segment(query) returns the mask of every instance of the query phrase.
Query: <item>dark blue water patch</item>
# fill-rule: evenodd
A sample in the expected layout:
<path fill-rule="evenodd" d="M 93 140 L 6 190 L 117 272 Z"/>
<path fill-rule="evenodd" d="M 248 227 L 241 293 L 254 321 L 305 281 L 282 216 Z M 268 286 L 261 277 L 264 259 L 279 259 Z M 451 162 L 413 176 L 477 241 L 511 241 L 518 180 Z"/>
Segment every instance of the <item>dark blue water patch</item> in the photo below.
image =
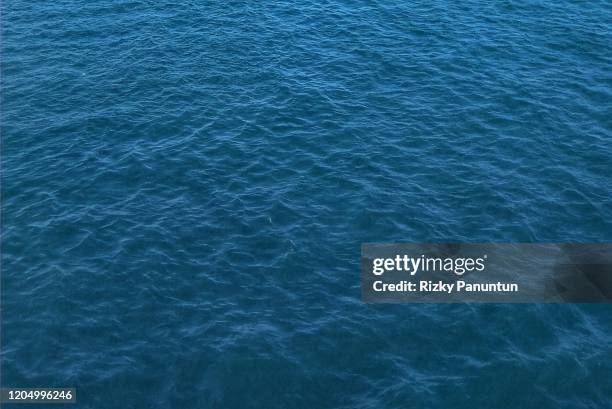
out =
<path fill-rule="evenodd" d="M 610 406 L 611 324 L 608 307 L 548 306 L 366 306 L 359 299 L 359 251 L 361 242 L 496 241 L 602 242 L 612 239 L 612 29 L 612 10 L 608 2 L 534 1 L 474 2 L 330 1 L 212 2 L 27 2 L 13 0 L 2 2 L 2 386 L 77 386 L 78 407 L 263 407 L 396 408 L 400 407 L 481 408 L 595 408 Z"/>

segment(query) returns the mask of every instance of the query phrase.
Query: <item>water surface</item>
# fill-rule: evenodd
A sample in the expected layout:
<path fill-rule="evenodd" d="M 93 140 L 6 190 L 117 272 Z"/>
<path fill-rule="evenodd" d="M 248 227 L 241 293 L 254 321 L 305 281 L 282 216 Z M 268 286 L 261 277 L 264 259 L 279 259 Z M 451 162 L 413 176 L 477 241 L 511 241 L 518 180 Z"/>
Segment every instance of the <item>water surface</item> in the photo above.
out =
<path fill-rule="evenodd" d="M 612 240 L 612 5 L 607 1 L 322 1 L 39 1 L 2 1 L 2 386 L 77 386 L 79 408 L 533 408 L 612 408 L 612 320 L 608 306 L 408 305 L 365 305 L 360 302 L 359 253 L 361 242 L 429 241 L 596 242 Z"/>

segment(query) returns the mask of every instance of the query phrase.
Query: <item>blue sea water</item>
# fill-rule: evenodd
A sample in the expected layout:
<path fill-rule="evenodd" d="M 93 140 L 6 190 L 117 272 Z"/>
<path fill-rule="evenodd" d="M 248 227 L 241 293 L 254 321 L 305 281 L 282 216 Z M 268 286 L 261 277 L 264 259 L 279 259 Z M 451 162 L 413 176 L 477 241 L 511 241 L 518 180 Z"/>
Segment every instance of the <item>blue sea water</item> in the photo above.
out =
<path fill-rule="evenodd" d="M 612 311 L 609 306 L 543 305 L 364 305 L 360 299 L 360 243 L 365 242 L 604 242 L 612 240 L 612 4 L 608 1 L 409 1 L 389 0 L 243 1 L 2 1 L 2 35 L 2 387 L 77 387 L 78 408 L 612 408 Z"/>

